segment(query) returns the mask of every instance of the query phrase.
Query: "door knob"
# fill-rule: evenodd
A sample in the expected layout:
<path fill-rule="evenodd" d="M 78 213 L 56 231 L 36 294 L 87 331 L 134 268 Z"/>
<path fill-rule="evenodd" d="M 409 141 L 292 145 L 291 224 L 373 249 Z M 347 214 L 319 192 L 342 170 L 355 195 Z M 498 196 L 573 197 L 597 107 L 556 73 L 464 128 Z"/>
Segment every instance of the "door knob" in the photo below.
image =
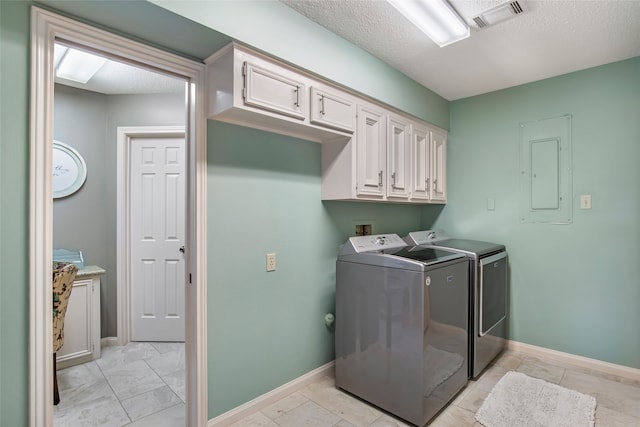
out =
<path fill-rule="evenodd" d="M 181 246 L 179 249 L 179 250 L 181 253 L 185 253 L 185 246 Z"/>

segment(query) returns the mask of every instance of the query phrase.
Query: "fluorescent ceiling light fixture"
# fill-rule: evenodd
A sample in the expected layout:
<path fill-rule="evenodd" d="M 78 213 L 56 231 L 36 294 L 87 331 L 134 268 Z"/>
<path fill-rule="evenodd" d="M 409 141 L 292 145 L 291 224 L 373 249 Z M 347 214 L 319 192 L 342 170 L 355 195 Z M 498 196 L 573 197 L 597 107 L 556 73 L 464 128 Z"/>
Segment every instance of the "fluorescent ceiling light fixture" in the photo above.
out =
<path fill-rule="evenodd" d="M 62 78 L 82 83 L 87 83 L 93 76 L 103 65 L 107 60 L 102 57 L 72 48 L 68 48 L 66 52 L 61 58 L 56 70 L 56 76 Z M 54 61 L 56 55 L 54 49 Z"/>
<path fill-rule="evenodd" d="M 405 16 L 409 20 L 431 38 L 438 46 L 443 47 L 466 38 L 470 36 L 470 31 L 469 27 L 448 3 L 446 0 L 387 0 L 390 4 Z"/>

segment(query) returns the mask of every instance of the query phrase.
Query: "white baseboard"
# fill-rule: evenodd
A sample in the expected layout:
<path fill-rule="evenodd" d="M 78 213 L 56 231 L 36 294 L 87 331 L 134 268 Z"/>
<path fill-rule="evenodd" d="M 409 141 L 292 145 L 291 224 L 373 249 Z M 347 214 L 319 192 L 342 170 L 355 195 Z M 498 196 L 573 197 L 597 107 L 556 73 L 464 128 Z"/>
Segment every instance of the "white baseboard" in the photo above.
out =
<path fill-rule="evenodd" d="M 636 380 L 640 380 L 640 369 L 630 367 L 611 363 L 581 356 L 571 354 L 515 341 L 507 340 L 507 349 L 524 353 L 535 356 L 538 356 L 572 364 L 572 365 L 595 370 L 622 377 Z"/>
<path fill-rule="evenodd" d="M 207 426 L 210 427 L 218 427 L 227 426 L 270 405 L 307 385 L 312 382 L 326 375 L 333 375 L 335 361 L 330 362 L 311 371 L 279 387 L 229 411 L 209 420 Z"/>
<path fill-rule="evenodd" d="M 116 337 L 103 337 L 105 338 L 101 338 L 101 347 L 104 348 L 104 347 L 117 346 L 118 344 L 118 338 Z"/>

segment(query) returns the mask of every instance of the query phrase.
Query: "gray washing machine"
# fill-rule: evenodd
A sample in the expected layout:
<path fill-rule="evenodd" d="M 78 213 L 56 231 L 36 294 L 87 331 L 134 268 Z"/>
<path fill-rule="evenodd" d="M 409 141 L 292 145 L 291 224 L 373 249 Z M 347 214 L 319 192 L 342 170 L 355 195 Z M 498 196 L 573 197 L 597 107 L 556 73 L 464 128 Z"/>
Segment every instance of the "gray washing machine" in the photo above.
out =
<path fill-rule="evenodd" d="M 409 247 L 397 234 L 351 237 L 340 250 L 336 268 L 336 386 L 418 426 L 423 426 L 435 415 L 467 384 L 468 348 L 468 264 L 465 255 L 444 250 Z"/>
<path fill-rule="evenodd" d="M 442 249 L 457 252 L 466 256 L 469 261 L 469 282 L 470 286 L 469 317 L 470 321 L 469 328 L 470 333 L 469 342 L 469 378 L 477 378 L 495 357 L 503 351 L 506 345 L 507 331 L 508 277 L 508 256 L 504 245 L 481 241 L 462 239 L 454 239 L 441 230 L 426 230 L 409 233 L 404 240 L 410 245 L 419 245 L 426 248 Z"/>

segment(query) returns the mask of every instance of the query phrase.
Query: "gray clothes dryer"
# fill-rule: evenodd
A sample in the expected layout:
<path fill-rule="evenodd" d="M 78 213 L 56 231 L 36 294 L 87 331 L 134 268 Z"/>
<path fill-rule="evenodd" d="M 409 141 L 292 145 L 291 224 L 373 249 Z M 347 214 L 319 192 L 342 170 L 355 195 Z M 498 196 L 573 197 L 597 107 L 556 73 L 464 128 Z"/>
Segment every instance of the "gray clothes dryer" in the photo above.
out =
<path fill-rule="evenodd" d="M 470 334 L 469 341 L 469 378 L 477 378 L 493 359 L 505 349 L 507 333 L 508 277 L 508 256 L 504 245 L 482 241 L 463 239 L 454 239 L 441 230 L 427 230 L 409 233 L 404 240 L 410 245 L 419 245 L 426 248 L 442 249 L 459 253 L 465 255 L 469 261 L 469 282 L 470 286 L 469 317 L 470 322 L 469 327 Z"/>
<path fill-rule="evenodd" d="M 467 259 L 463 255 L 448 251 L 410 247 L 396 234 L 351 237 L 342 248 L 337 259 L 336 284 L 336 386 L 365 400 L 415 425 L 423 426 L 432 418 L 467 384 L 468 344 L 468 288 Z"/>

